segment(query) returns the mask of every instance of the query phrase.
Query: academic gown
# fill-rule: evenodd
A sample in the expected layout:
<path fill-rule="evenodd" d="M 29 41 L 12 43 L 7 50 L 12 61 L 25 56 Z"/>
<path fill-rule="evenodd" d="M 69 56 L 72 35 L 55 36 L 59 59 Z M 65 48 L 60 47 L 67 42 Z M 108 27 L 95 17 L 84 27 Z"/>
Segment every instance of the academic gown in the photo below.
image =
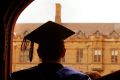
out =
<path fill-rule="evenodd" d="M 60 64 L 54 63 L 56 64 L 50 63 L 45 64 L 47 63 L 41 63 L 43 64 L 40 64 L 37 66 L 27 69 L 18 71 L 11 74 L 11 76 L 12 80 L 57 80 L 55 79 L 59 77 L 57 75 L 56 72 L 57 71 L 62 68 L 64 67 Z"/>
<path fill-rule="evenodd" d="M 39 64 L 39 65 L 28 69 L 22 70 L 15 72 L 14 71 L 11 75 L 11 80 L 91 80 L 87 75 L 83 74 L 74 74 L 75 72 L 71 70 L 64 69 L 63 65 L 58 63 L 43 63 Z M 61 75 L 57 74 L 59 73 L 59 69 L 61 74 L 62 73 L 63 78 L 62 76 L 61 78 Z M 61 72 L 62 68 L 64 70 Z M 73 75 L 70 75 L 71 74 Z"/>

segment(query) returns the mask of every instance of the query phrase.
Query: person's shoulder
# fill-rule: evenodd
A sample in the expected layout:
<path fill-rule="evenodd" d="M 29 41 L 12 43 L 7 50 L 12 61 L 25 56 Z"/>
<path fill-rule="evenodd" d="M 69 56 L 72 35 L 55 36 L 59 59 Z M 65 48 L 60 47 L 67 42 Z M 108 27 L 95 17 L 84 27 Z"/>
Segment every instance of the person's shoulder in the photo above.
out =
<path fill-rule="evenodd" d="M 35 75 L 36 74 L 32 74 L 36 71 L 37 71 L 37 66 L 36 66 L 34 67 L 33 67 L 26 69 L 18 71 L 16 71 L 10 74 L 11 78 L 14 80 L 18 80 L 23 79 L 24 80 L 26 78 L 27 79 Z"/>
<path fill-rule="evenodd" d="M 89 76 L 86 74 L 77 70 L 73 68 L 67 67 L 65 67 L 63 68 L 57 72 L 60 76 L 65 78 L 65 80 L 90 80 Z"/>

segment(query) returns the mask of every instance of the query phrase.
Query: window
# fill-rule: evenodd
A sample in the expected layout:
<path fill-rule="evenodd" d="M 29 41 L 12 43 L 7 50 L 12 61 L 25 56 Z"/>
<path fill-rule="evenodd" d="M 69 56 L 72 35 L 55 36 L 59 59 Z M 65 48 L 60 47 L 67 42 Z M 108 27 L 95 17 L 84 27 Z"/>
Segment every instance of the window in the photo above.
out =
<path fill-rule="evenodd" d="M 20 61 L 21 63 L 25 63 L 29 61 L 29 49 L 28 49 L 23 53 L 24 52 L 20 52 Z"/>
<path fill-rule="evenodd" d="M 118 50 L 113 49 L 111 52 L 111 62 L 116 63 L 118 59 Z"/>
<path fill-rule="evenodd" d="M 16 54 L 17 53 L 17 49 L 18 47 L 15 41 L 13 45 L 13 50 L 14 52 L 12 53 Z"/>
<path fill-rule="evenodd" d="M 94 54 L 94 62 L 101 62 L 101 56 L 102 52 L 101 49 L 95 49 Z"/>
<path fill-rule="evenodd" d="M 76 62 L 81 62 L 83 57 L 83 49 L 77 49 L 76 60 Z"/>
<path fill-rule="evenodd" d="M 81 39 L 79 38 L 84 38 L 85 37 L 85 33 L 80 30 L 81 31 L 78 31 L 76 35 L 77 37 L 77 38 Z"/>
<path fill-rule="evenodd" d="M 110 33 L 110 37 L 113 38 L 119 38 L 119 33 L 118 33 L 114 30 Z"/>
<path fill-rule="evenodd" d="M 101 34 L 99 30 L 97 30 L 94 34 L 96 38 L 99 38 Z"/>

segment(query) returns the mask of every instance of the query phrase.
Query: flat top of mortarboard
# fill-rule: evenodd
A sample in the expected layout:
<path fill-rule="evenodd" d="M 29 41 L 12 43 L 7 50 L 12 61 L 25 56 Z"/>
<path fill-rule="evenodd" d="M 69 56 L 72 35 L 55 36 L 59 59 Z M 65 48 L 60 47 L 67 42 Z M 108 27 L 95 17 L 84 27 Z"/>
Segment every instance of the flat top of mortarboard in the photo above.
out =
<path fill-rule="evenodd" d="M 50 21 L 49 21 L 45 23 L 33 31 L 29 34 L 24 37 L 26 39 L 31 41 L 32 42 L 40 43 L 40 41 L 49 40 L 64 40 L 75 33 L 76 32 L 74 32 L 71 30 L 57 23 Z"/>

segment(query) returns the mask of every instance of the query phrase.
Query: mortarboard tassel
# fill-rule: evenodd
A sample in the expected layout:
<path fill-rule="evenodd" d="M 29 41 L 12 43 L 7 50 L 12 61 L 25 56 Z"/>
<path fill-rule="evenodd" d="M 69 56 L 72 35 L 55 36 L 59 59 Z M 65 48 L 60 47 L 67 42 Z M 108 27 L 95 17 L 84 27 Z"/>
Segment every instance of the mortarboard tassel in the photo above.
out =
<path fill-rule="evenodd" d="M 33 56 L 34 45 L 34 42 L 31 42 L 29 54 L 29 59 L 31 63 Z"/>
<path fill-rule="evenodd" d="M 29 41 L 25 39 L 23 39 L 21 46 L 21 50 L 23 54 L 24 54 L 27 49 L 29 45 L 30 41 Z M 31 46 L 30 45 L 30 47 L 31 47 Z"/>

